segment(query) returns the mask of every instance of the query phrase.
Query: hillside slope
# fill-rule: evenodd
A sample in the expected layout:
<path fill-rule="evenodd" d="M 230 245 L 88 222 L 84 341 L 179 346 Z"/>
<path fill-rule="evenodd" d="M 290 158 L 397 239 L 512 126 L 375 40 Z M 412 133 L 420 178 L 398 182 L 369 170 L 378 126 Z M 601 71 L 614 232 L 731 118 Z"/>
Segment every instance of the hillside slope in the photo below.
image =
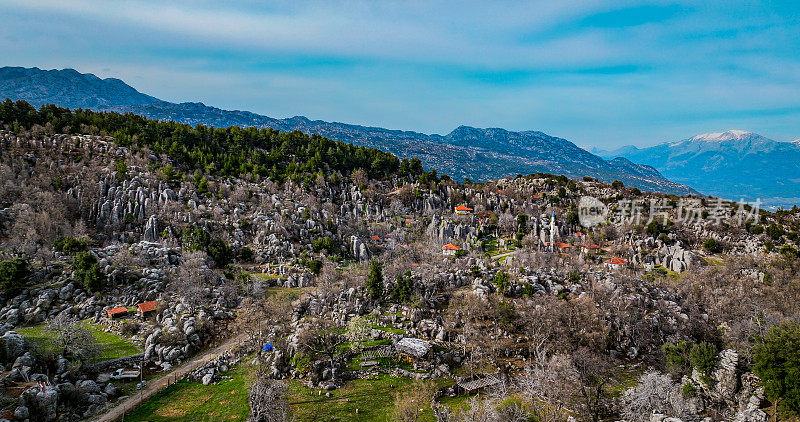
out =
<path fill-rule="evenodd" d="M 277 119 L 244 111 L 228 111 L 198 103 L 169 103 L 141 93 L 117 79 L 101 79 L 91 74 L 81 74 L 71 69 L 46 71 L 35 68 L 2 68 L 0 72 L 0 97 L 27 101 L 36 106 L 51 103 L 64 107 L 137 113 L 145 117 L 191 124 L 205 124 L 218 127 L 234 126 L 268 128 L 284 131 L 299 131 L 387 151 L 403 158 L 419 157 L 426 168 L 431 168 L 455 178 L 466 178 L 478 181 L 497 179 L 510 175 L 543 172 L 566 175 L 572 178 L 590 176 L 605 181 L 621 180 L 627 185 L 650 191 L 680 194 L 697 193 L 694 189 L 668 180 L 652 169 L 643 172 L 631 166 L 614 164 L 584 150 L 564 139 L 533 131 L 514 132 L 496 128 L 484 129 L 461 126 L 445 136 L 315 120 L 300 116 L 283 119 Z"/>

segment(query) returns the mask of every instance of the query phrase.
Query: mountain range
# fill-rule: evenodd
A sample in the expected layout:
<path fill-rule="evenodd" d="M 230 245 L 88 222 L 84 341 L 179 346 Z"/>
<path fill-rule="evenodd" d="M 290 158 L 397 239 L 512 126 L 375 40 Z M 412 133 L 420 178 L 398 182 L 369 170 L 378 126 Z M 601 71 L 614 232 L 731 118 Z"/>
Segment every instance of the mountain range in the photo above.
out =
<path fill-rule="evenodd" d="M 621 157 L 653 167 L 670 180 L 688 184 L 706 194 L 736 200 L 743 198 L 748 201 L 759 199 L 769 206 L 789 207 L 800 203 L 800 141 L 780 142 L 743 130 L 729 130 L 724 132 L 706 133 L 675 142 L 670 142 L 646 148 L 627 146 L 614 151 L 596 153 L 607 158 Z"/>
<path fill-rule="evenodd" d="M 46 104 L 55 104 L 62 107 L 137 113 L 145 117 L 191 124 L 203 124 L 220 127 L 234 126 L 268 128 L 284 131 L 301 131 L 391 152 L 400 157 L 419 157 L 427 169 L 431 168 L 457 179 L 466 178 L 477 181 L 496 179 L 511 175 L 544 172 L 576 177 L 589 176 L 605 181 L 619 180 L 628 185 L 645 190 L 681 194 L 697 193 L 693 188 L 667 180 L 652 167 L 633 163 L 623 158 L 605 160 L 578 147 L 567 140 L 536 131 L 515 132 L 497 128 L 482 129 L 466 126 L 460 126 L 447 135 L 429 134 L 308 119 L 302 116 L 278 119 L 249 112 L 224 110 L 196 102 L 172 103 L 139 92 L 119 79 L 102 79 L 92 74 L 83 74 L 72 69 L 56 70 L 43 70 L 36 68 L 0 67 L 0 97 L 26 101 L 37 107 Z"/>

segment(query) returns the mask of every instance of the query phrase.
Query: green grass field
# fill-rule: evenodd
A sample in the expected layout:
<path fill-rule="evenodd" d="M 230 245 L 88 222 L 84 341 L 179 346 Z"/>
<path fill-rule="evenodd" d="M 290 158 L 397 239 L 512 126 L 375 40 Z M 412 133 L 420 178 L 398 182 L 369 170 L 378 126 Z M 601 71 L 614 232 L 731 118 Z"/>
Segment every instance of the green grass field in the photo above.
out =
<path fill-rule="evenodd" d="M 216 384 L 206 386 L 201 383 L 188 381 L 181 381 L 169 387 L 144 404 L 124 419 L 127 421 L 151 422 L 168 421 L 245 421 L 249 415 L 248 394 L 249 378 L 251 373 L 249 365 L 241 364 L 227 374 L 232 378 L 220 381 Z"/>
<path fill-rule="evenodd" d="M 142 350 L 132 342 L 126 338 L 112 333 L 105 333 L 98 325 L 82 320 L 81 325 L 91 333 L 101 350 L 100 354 L 94 361 L 100 361 L 118 358 L 133 355 L 141 352 Z M 30 341 L 36 343 L 45 343 L 56 335 L 47 330 L 45 325 L 38 325 L 36 326 L 16 329 L 16 331 Z"/>
<path fill-rule="evenodd" d="M 309 388 L 297 381 L 291 380 L 289 386 L 289 398 L 292 415 L 296 421 L 391 421 L 396 394 L 412 387 L 414 380 L 386 375 L 380 375 L 370 379 L 359 379 L 348 382 L 341 388 L 331 392 L 331 397 L 325 397 L 324 393 L 316 389 Z M 420 421 L 435 421 L 432 410 L 427 408 Z M 453 382 L 444 378 L 435 381 L 438 387 Z"/>

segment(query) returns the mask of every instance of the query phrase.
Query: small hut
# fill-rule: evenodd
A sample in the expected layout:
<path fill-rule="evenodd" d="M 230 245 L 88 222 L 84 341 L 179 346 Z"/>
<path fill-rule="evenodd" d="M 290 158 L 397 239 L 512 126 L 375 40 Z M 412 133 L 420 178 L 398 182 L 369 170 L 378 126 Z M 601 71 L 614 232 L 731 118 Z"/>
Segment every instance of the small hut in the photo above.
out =
<path fill-rule="evenodd" d="M 138 304 L 138 312 L 141 317 L 144 318 L 151 314 L 155 312 L 158 302 L 156 301 L 149 301 Z"/>
<path fill-rule="evenodd" d="M 430 342 L 418 338 L 404 337 L 397 342 L 394 347 L 398 354 L 398 359 L 402 361 L 415 362 L 428 360 L 430 357 L 432 349 Z"/>
<path fill-rule="evenodd" d="M 124 316 L 128 314 L 128 309 L 125 307 L 116 307 L 106 310 L 106 311 L 108 318 L 111 319 L 119 318 Z"/>

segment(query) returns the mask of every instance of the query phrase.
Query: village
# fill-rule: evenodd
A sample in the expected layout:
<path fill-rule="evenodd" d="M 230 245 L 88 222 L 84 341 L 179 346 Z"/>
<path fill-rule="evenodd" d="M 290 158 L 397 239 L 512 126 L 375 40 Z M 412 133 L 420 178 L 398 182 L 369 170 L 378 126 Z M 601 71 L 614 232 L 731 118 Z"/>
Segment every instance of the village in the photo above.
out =
<path fill-rule="evenodd" d="M 356 173 L 347 178 L 322 178 L 308 186 L 207 175 L 203 190 L 189 178 L 170 184 L 154 168 L 164 168 L 164 157 L 116 146 L 111 138 L 63 135 L 24 137 L 5 132 L 1 136 L 4 168 L 32 176 L 53 166 L 63 168 L 73 186 L 57 195 L 80 210 L 76 221 L 52 220 L 74 232 L 29 270 L 30 283 L 8 296 L 2 311 L 4 418 L 11 420 L 141 420 L 243 418 L 250 412 L 293 415 L 298 420 L 458 420 L 477 408 L 497 414 L 551 415 L 555 420 L 590 419 L 595 415 L 630 415 L 638 383 L 658 370 L 675 374 L 666 388 L 696 391 L 680 400 L 684 417 L 734 417 L 742 421 L 766 421 L 768 401 L 744 363 L 748 328 L 738 313 L 709 309 L 699 286 L 711 279 L 729 280 L 725 268 L 771 295 L 782 295 L 771 261 L 789 255 L 797 245 L 798 212 L 770 213 L 751 209 L 741 225 L 704 218 L 681 222 L 679 198 L 599 181 L 543 174 L 507 178 L 488 183 L 422 182 L 408 178 L 377 180 Z M 583 196 L 597 198 L 614 211 L 621 200 L 640 200 L 642 213 L 617 222 L 581 225 L 579 203 Z M 714 344 L 714 366 L 670 368 L 664 361 L 664 345 Z M 23 223 L 33 208 L 12 203 L 1 211 L 5 247 L 23 250 Z M 597 401 L 557 393 L 563 385 L 596 392 Z M 254 385 L 279 395 L 270 402 L 253 402 Z M 717 215 L 710 199 L 696 198 L 699 214 Z M 758 308 L 774 316 L 785 311 L 764 301 Z M 726 217 L 735 215 L 740 204 L 724 203 Z M 44 193 L 51 187 L 17 179 Z M 651 203 L 672 203 L 654 215 Z M 93 157 L 72 168 L 77 157 Z M 359 402 L 357 391 L 373 391 Z"/>

